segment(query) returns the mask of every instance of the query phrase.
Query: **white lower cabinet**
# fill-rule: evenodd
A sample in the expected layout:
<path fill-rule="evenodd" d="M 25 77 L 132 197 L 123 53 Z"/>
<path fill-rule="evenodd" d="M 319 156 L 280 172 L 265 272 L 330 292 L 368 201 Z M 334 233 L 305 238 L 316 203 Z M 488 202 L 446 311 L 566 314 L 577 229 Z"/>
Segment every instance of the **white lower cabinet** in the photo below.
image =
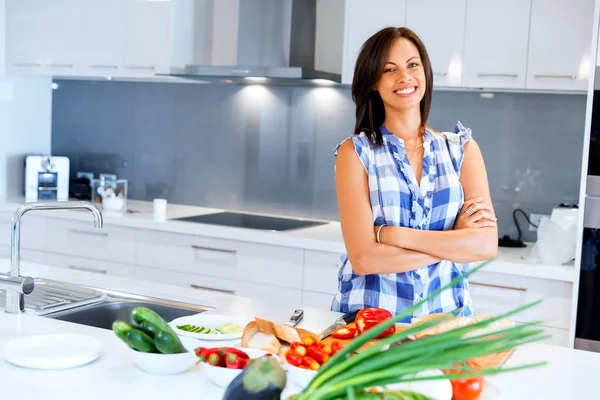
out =
<path fill-rule="evenodd" d="M 136 269 L 135 265 L 118 263 L 109 261 L 85 258 L 52 253 L 47 253 L 45 263 L 50 266 L 66 268 L 70 270 L 88 272 L 99 274 L 129 278 L 136 278 Z"/>
<path fill-rule="evenodd" d="M 48 218 L 47 234 L 48 236 L 46 250 L 50 252 L 76 257 L 117 262 L 125 264 L 135 264 L 135 229 L 105 224 L 102 229 L 94 228 L 91 217 L 87 222 L 55 218 Z"/>
<path fill-rule="evenodd" d="M 292 289 L 284 287 L 228 279 L 216 278 L 208 276 L 147 267 L 138 266 L 137 271 L 137 279 L 194 289 L 247 297 L 267 302 L 281 306 L 298 308 L 302 303 L 302 292 L 298 289 Z"/>
<path fill-rule="evenodd" d="M 334 294 L 328 294 L 317 292 L 308 291 L 304 290 L 302 293 L 302 305 L 306 307 L 316 308 L 321 309 L 330 310 Z"/>
<path fill-rule="evenodd" d="M 302 284 L 303 250 L 300 249 L 200 236 L 144 230 L 137 230 L 136 235 L 136 264 L 140 265 L 216 278 L 229 279 L 240 281 L 301 290 Z"/>
<path fill-rule="evenodd" d="M 42 251 L 46 249 L 47 235 L 47 219 L 46 217 L 27 214 L 21 218 L 20 235 L 20 239 L 21 249 L 33 249 Z M 0 212 L 0 246 L 11 246 L 11 238 L 13 213 L 5 212 Z"/>

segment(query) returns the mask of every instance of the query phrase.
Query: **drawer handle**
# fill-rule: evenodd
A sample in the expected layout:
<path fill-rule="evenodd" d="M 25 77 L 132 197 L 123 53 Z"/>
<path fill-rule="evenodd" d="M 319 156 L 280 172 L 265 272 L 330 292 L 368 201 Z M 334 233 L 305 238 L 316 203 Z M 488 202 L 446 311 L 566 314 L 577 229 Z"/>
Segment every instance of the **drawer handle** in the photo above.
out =
<path fill-rule="evenodd" d="M 479 73 L 478 76 L 481 77 L 495 77 L 514 78 L 518 78 L 518 74 L 504 74 L 486 73 Z"/>
<path fill-rule="evenodd" d="M 198 285 L 192 284 L 190 284 L 190 287 L 194 289 L 202 290 L 206 290 L 211 291 L 222 293 L 234 295 L 236 291 L 222 289 L 212 288 Z"/>
<path fill-rule="evenodd" d="M 89 66 L 91 67 L 89 68 L 98 69 L 116 69 L 120 68 L 116 65 L 108 65 L 94 64 Z"/>
<path fill-rule="evenodd" d="M 524 292 L 528 290 L 525 288 L 513 287 L 500 285 L 490 284 L 475 282 L 470 281 L 469 283 L 472 285 L 476 285 L 480 286 L 487 287 L 495 288 L 512 290 Z"/>
<path fill-rule="evenodd" d="M 50 63 L 46 65 L 49 67 L 62 68 L 72 68 L 75 66 L 72 64 L 66 64 L 54 63 Z"/>
<path fill-rule="evenodd" d="M 549 78 L 564 79 L 568 79 L 572 80 L 577 79 L 577 76 L 575 75 L 562 75 L 544 74 L 533 74 L 534 78 Z"/>
<path fill-rule="evenodd" d="M 19 67 L 41 67 L 41 64 L 39 63 L 34 63 L 20 62 L 16 62 L 18 63 L 13 63 L 14 66 Z"/>
<path fill-rule="evenodd" d="M 195 245 L 191 245 L 192 248 L 196 250 L 203 250 L 208 251 L 217 252 L 235 255 L 236 254 L 236 250 L 219 249 L 207 247 L 199 246 Z"/>
<path fill-rule="evenodd" d="M 436 76 L 445 76 L 448 74 L 445 72 L 434 72 L 433 75 Z"/>
<path fill-rule="evenodd" d="M 74 270 L 82 271 L 87 272 L 97 273 L 105 275 L 109 272 L 106 270 L 101 270 L 90 268 L 83 267 L 72 265 L 68 265 L 68 268 Z"/>
<path fill-rule="evenodd" d="M 71 229 L 69 230 L 71 233 L 89 235 L 94 236 L 98 236 L 107 237 L 109 233 L 105 232 L 93 232 L 84 230 L 76 229 Z"/>
<path fill-rule="evenodd" d="M 133 65 L 127 65 L 126 67 L 127 69 L 138 70 L 153 70 L 156 68 L 153 66 Z"/>

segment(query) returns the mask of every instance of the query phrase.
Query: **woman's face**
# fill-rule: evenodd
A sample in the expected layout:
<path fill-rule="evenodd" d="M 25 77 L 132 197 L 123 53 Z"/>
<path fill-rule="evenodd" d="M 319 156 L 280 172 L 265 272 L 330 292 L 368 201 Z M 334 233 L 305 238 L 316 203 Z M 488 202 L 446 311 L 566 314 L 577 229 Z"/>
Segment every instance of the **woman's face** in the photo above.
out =
<path fill-rule="evenodd" d="M 381 76 L 374 89 L 378 91 L 386 107 L 390 107 L 399 110 L 404 110 L 419 107 L 421 100 L 424 95 L 426 87 L 426 80 L 425 73 L 419 53 L 418 49 L 411 41 L 404 38 L 400 38 L 395 41 L 390 49 L 384 71 Z"/>

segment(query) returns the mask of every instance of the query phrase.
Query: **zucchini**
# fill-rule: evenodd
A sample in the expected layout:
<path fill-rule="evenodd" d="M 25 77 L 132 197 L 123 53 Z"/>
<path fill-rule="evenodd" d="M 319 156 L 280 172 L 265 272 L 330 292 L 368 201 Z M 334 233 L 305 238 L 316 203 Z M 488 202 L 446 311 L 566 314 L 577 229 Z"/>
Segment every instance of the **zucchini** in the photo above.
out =
<path fill-rule="evenodd" d="M 112 329 L 119 338 L 124 342 L 131 348 L 134 349 L 134 348 L 129 342 L 126 337 L 127 333 L 133 329 L 134 329 L 133 326 L 126 322 L 119 320 L 115 320 L 112 325 Z"/>
<path fill-rule="evenodd" d="M 182 344 L 177 335 L 160 329 L 154 337 L 154 345 L 161 353 L 166 354 L 172 354 L 183 353 L 188 352 Z"/>
<path fill-rule="evenodd" d="M 158 352 L 153 339 L 140 329 L 133 328 L 126 333 L 126 339 L 129 345 L 136 350 L 147 353 L 156 353 Z"/>
<path fill-rule="evenodd" d="M 139 325 L 139 329 L 146 333 L 146 334 L 152 338 L 158 333 L 159 329 L 153 324 L 147 321 L 142 321 Z"/>
<path fill-rule="evenodd" d="M 175 335 L 175 333 L 168 323 L 158 314 L 152 310 L 145 307 L 135 307 L 132 312 L 132 317 L 135 322 L 139 324 L 146 321 L 156 326 L 159 330 L 169 332 Z"/>

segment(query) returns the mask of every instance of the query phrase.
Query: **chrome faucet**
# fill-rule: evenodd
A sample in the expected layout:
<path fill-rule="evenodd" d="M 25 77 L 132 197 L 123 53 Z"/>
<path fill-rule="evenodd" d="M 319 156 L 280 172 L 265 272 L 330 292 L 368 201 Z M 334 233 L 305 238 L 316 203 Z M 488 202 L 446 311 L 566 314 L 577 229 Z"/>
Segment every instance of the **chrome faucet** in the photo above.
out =
<path fill-rule="evenodd" d="M 20 233 L 21 219 L 24 214 L 30 211 L 61 210 L 87 210 L 91 212 L 94 218 L 94 227 L 99 228 L 103 228 L 103 218 L 101 212 L 91 203 L 80 201 L 54 201 L 52 202 L 30 202 L 23 205 L 16 211 L 12 219 L 11 240 L 11 270 L 10 275 L 0 275 L 0 287 L 4 286 L 6 289 L 6 301 L 5 312 L 10 313 L 17 313 L 25 311 L 25 302 L 24 295 L 29 294 L 34 290 L 34 281 L 32 277 L 20 277 Z"/>

